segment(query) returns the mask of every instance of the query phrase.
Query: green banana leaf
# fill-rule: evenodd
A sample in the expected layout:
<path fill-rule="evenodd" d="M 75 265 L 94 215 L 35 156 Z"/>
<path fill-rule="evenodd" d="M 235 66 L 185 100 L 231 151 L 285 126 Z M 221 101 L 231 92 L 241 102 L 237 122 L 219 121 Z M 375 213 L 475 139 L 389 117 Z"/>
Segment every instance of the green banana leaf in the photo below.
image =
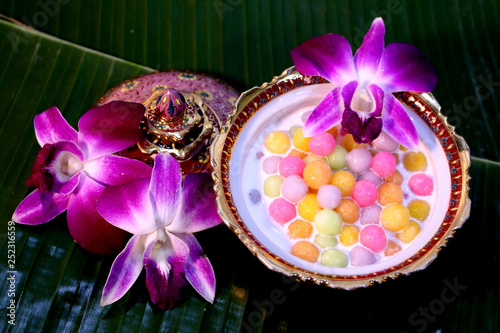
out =
<path fill-rule="evenodd" d="M 0 330 L 20 332 L 133 332 L 156 331 L 210 332 L 313 331 L 321 329 L 351 332 L 381 331 L 390 332 L 500 332 L 499 250 L 500 246 L 500 152 L 494 131 L 500 124 L 498 113 L 500 78 L 498 59 L 499 5 L 492 1 L 348 1 L 249 1 L 233 0 L 187 1 L 94 1 L 33 0 L 0 2 L 0 15 L 9 19 L 0 21 L 0 213 Z M 222 225 L 196 236 L 213 264 L 217 279 L 215 304 L 207 303 L 193 291 L 189 291 L 184 303 L 172 310 L 162 311 L 150 303 L 143 275 L 124 298 L 110 306 L 100 307 L 100 296 L 113 259 L 92 255 L 74 243 L 68 233 L 64 214 L 49 223 L 39 226 L 15 226 L 15 265 L 9 268 L 9 221 L 16 206 L 30 191 L 25 185 L 39 147 L 34 136 L 33 116 L 55 105 L 72 125 L 109 89 L 130 77 L 160 69 L 189 69 L 217 75 L 241 91 L 270 80 L 292 64 L 289 54 L 291 48 L 311 37 L 329 32 L 341 33 L 357 48 L 372 19 L 381 15 L 386 23 L 386 42 L 404 42 L 418 45 L 436 66 L 440 79 L 434 93 L 460 134 L 468 141 L 473 157 L 471 171 L 471 217 L 426 270 L 361 290 L 345 291 L 294 281 L 269 270 L 254 257 L 229 229 Z M 15 325 L 9 324 L 10 302 L 15 301 Z"/>
<path fill-rule="evenodd" d="M 39 30 L 73 43 L 155 69 L 182 69 L 206 72 L 224 79 L 241 91 L 260 85 L 292 65 L 290 50 L 309 38 L 329 32 L 341 34 L 349 40 L 354 50 L 359 46 L 374 17 L 381 16 L 386 23 L 386 44 L 394 42 L 413 44 L 421 49 L 436 66 L 440 79 L 433 93 L 452 122 L 467 140 L 474 156 L 500 161 L 500 148 L 494 130 L 500 126 L 498 95 L 500 88 L 500 66 L 496 49 L 499 43 L 497 33 L 500 29 L 500 5 L 495 1 L 454 0 L 450 1 L 416 0 L 367 1 L 297 0 L 183 0 L 115 1 L 85 0 L 5 0 L 0 3 L 0 13 Z"/>

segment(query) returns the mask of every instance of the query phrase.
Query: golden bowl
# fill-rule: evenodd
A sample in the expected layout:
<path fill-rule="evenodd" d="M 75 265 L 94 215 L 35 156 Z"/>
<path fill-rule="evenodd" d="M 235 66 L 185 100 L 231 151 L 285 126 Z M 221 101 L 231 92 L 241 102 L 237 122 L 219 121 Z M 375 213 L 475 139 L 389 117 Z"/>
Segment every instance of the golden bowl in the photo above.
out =
<path fill-rule="evenodd" d="M 431 156 L 430 164 L 435 174 L 435 201 L 428 222 L 416 240 L 405 249 L 386 260 L 365 267 L 345 268 L 321 267 L 317 264 L 312 264 L 291 255 L 287 244 L 278 226 L 265 222 L 267 210 L 250 202 L 248 190 L 255 186 L 258 169 L 254 170 L 255 159 L 259 159 L 259 147 L 263 147 L 264 134 L 267 129 L 294 117 L 303 117 L 307 110 L 312 110 L 334 86 L 320 77 L 303 76 L 293 67 L 286 70 L 272 81 L 253 88 L 240 95 L 227 122 L 211 146 L 211 162 L 214 169 L 213 176 L 219 214 L 225 223 L 260 261 L 270 269 L 302 280 L 344 289 L 353 289 L 367 286 L 423 269 L 435 259 L 439 251 L 453 235 L 456 229 L 462 226 L 470 214 L 469 183 L 470 151 L 464 139 L 455 133 L 453 126 L 449 125 L 436 100 L 430 93 L 420 94 L 405 92 L 395 93 L 396 98 L 402 102 L 418 130 L 422 149 L 426 150 Z"/>

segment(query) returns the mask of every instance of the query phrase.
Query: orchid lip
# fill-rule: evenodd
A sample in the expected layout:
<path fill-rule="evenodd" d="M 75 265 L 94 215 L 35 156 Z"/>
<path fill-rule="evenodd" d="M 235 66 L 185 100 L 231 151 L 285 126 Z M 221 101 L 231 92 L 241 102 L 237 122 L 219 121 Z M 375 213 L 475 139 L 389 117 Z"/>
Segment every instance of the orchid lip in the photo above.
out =
<path fill-rule="evenodd" d="M 84 167 L 83 163 L 72 153 L 68 151 L 62 151 L 54 160 L 52 166 L 52 170 L 55 177 L 61 182 L 66 182 L 83 169 Z"/>

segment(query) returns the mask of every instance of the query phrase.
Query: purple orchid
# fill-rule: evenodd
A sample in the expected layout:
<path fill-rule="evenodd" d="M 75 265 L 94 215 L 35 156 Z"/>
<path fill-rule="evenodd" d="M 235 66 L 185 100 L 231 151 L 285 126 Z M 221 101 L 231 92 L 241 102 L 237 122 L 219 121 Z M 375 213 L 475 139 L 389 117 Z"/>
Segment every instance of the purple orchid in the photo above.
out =
<path fill-rule="evenodd" d="M 428 92 L 434 88 L 437 82 L 437 75 L 434 67 L 422 52 L 412 45 L 397 43 L 393 43 L 384 48 L 385 27 L 382 18 L 376 18 L 364 39 L 362 44 L 353 57 L 350 45 L 345 38 L 337 34 L 328 34 L 316 37 L 306 41 L 291 51 L 293 62 L 299 72 L 305 75 L 320 75 L 336 86 L 313 111 L 304 126 L 304 136 L 312 136 L 327 130 L 340 123 L 345 131 L 352 134 L 357 143 L 368 143 L 378 137 L 382 130 L 406 147 L 411 148 L 418 144 L 418 134 L 415 127 L 405 109 L 392 94 L 399 91 Z"/>
<path fill-rule="evenodd" d="M 32 225 L 45 223 L 67 210 L 67 220 L 70 233 L 74 240 L 85 249 L 100 255 L 112 255 L 122 250 L 128 238 L 128 234 L 106 222 L 97 212 L 95 204 L 106 186 L 120 184 L 150 176 L 152 168 L 141 161 L 110 155 L 132 145 L 139 140 L 141 134 L 139 124 L 146 108 L 141 104 L 122 102 L 112 102 L 90 110 L 81 117 L 78 124 L 79 132 L 70 126 L 55 106 L 34 117 L 34 125 L 36 137 L 41 147 L 33 167 L 31 176 L 26 183 L 30 187 L 38 187 L 22 201 L 14 212 L 12 220 L 18 223 Z"/>
<path fill-rule="evenodd" d="M 180 299 L 179 294 L 180 289 L 187 284 L 186 280 L 193 286 L 195 290 L 209 302 L 213 302 L 215 291 L 215 275 L 209 260 L 203 253 L 201 246 L 192 234 L 214 226 L 221 222 L 215 203 L 215 195 L 210 185 L 211 179 L 209 174 L 187 174 L 183 183 L 179 162 L 167 153 L 160 153 L 156 156 L 151 178 L 138 180 L 127 184 L 106 188 L 97 204 L 97 210 L 108 222 L 133 234 L 125 248 L 115 259 L 102 294 L 101 305 L 108 305 L 118 300 L 129 290 L 140 274 L 144 265 L 146 269 L 146 283 L 153 303 L 164 309 L 169 309 Z"/>

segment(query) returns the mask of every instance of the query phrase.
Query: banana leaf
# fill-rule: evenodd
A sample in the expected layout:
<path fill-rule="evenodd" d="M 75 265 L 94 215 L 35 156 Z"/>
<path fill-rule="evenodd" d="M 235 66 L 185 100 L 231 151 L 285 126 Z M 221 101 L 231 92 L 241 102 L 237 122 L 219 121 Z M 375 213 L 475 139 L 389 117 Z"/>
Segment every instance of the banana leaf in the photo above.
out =
<path fill-rule="evenodd" d="M 499 250 L 500 246 L 500 162 L 500 155 L 494 131 L 500 124 L 498 113 L 498 91 L 500 84 L 496 32 L 500 30 L 498 5 L 493 2 L 379 1 L 257 1 L 222 0 L 210 1 L 40 1 L 3 1 L 0 5 L 0 14 L 8 19 L 0 22 L 0 179 L 0 331 L 69 332 L 131 332 L 158 331 L 209 332 L 312 331 L 324 329 L 346 332 L 384 331 L 389 332 L 494 332 L 500 330 Z M 190 69 L 216 75 L 242 91 L 267 81 L 291 65 L 289 50 L 310 37 L 329 32 L 341 33 L 357 48 L 372 19 L 381 15 L 386 23 L 386 42 L 404 42 L 418 45 L 436 65 L 440 78 L 434 93 L 457 130 L 469 143 L 473 157 L 471 171 L 472 215 L 428 269 L 361 290 L 345 291 L 295 281 L 269 270 L 254 257 L 229 229 L 222 225 L 198 234 L 200 243 L 213 264 L 217 279 L 216 299 L 211 305 L 190 290 L 183 303 L 169 311 L 160 310 L 149 301 L 143 274 L 123 299 L 109 306 L 100 307 L 100 296 L 113 259 L 92 255 L 74 243 L 69 235 L 64 214 L 42 226 L 15 226 L 15 265 L 9 268 L 9 221 L 16 206 L 30 191 L 25 185 L 39 147 L 34 136 L 33 116 L 52 106 L 57 106 L 72 125 L 109 89 L 130 77 L 160 69 Z M 15 302 L 15 325 L 9 325 L 10 303 Z"/>
<path fill-rule="evenodd" d="M 195 70 L 215 75 L 224 79 L 241 91 L 260 85 L 292 65 L 290 50 L 309 38 L 330 32 L 338 33 L 347 38 L 355 50 L 359 46 L 374 17 L 382 16 L 386 25 L 386 44 L 394 42 L 413 44 L 422 50 L 436 66 L 440 79 L 433 93 L 451 122 L 467 140 L 474 156 L 500 161 L 500 148 L 494 130 L 500 126 L 498 94 L 500 90 L 500 66 L 496 49 L 499 43 L 497 33 L 500 29 L 500 4 L 494 1 L 455 0 L 451 1 L 415 0 L 372 1 L 290 0 L 182 0 L 119 1 L 79 0 L 5 0 L 0 3 L 0 13 L 34 28 L 73 43 L 158 70 L 174 69 Z"/>

